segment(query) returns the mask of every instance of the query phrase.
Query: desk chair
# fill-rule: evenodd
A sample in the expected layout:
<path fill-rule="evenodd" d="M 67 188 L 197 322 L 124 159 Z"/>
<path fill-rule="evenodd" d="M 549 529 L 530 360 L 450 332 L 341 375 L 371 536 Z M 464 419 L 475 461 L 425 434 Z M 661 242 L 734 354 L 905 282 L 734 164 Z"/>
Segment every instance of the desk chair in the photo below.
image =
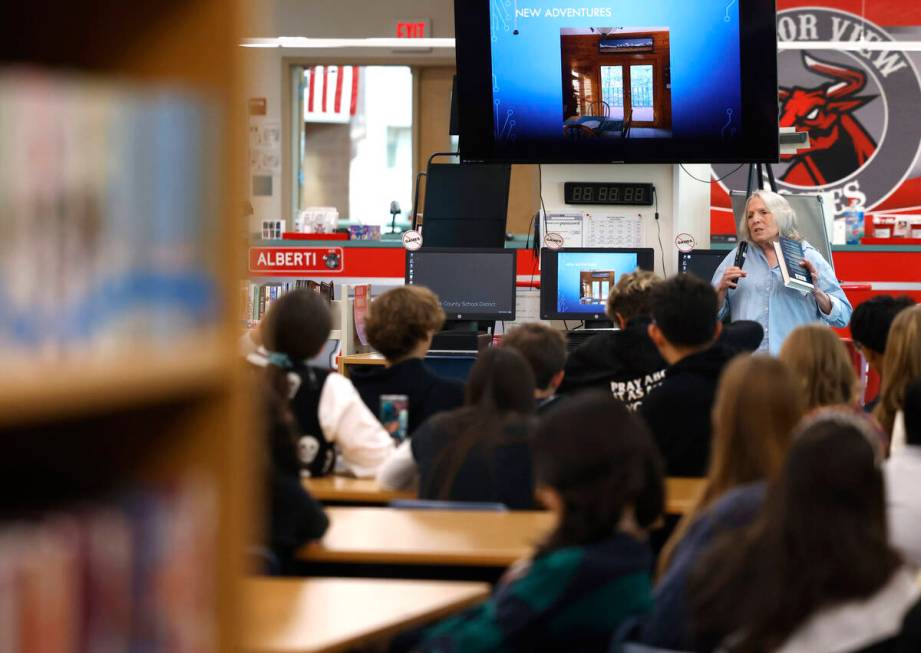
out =
<path fill-rule="evenodd" d="M 443 510 L 470 510 L 483 511 L 508 512 L 507 505 L 496 502 L 463 502 L 413 499 L 392 500 L 388 505 L 393 508 L 402 509 Z"/>

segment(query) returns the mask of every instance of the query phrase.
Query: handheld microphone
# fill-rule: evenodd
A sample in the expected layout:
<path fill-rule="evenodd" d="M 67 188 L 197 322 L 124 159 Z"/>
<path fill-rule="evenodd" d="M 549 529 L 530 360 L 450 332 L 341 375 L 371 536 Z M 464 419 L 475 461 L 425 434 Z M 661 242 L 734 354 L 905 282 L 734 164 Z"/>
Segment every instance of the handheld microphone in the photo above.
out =
<path fill-rule="evenodd" d="M 747 255 L 748 241 L 742 240 L 738 246 L 734 262 L 734 267 L 742 268 L 744 264 Z M 737 284 L 741 277 L 736 277 L 732 280 Z"/>
<path fill-rule="evenodd" d="M 737 249 L 737 253 L 734 262 L 734 266 L 737 267 L 742 268 L 747 254 L 748 245 L 748 241 L 743 240 L 739 244 Z"/>

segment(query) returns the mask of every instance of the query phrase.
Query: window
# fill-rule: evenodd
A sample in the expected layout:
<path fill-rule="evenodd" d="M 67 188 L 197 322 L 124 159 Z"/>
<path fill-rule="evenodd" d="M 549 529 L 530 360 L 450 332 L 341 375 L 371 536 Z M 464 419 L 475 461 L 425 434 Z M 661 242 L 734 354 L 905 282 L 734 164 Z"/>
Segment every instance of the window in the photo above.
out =
<path fill-rule="evenodd" d="M 293 135 L 294 191 L 290 199 L 294 215 L 310 206 L 331 206 L 338 210 L 340 219 L 363 224 L 390 224 L 389 206 L 392 201 L 399 202 L 404 220 L 408 216 L 412 199 L 413 72 L 407 66 L 334 66 L 292 67 L 296 94 L 294 115 L 303 118 L 296 121 L 297 133 Z"/>

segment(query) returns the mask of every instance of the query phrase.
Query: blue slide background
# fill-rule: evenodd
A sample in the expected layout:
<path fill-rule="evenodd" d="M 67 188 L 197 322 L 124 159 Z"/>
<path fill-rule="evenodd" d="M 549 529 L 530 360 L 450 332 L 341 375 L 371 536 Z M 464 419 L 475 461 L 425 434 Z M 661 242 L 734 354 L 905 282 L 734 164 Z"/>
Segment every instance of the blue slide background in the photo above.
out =
<path fill-rule="evenodd" d="M 633 253 L 595 253 L 559 252 L 557 260 L 557 311 L 563 312 L 593 314 L 604 311 L 604 305 L 590 304 L 580 304 L 580 272 L 590 270 L 615 270 L 615 284 L 622 275 L 635 271 L 638 264 L 637 255 Z"/>
<path fill-rule="evenodd" d="M 585 0 L 581 2 L 545 0 L 517 0 L 518 16 L 516 24 L 514 0 L 491 0 L 490 12 L 495 133 L 497 141 L 519 138 L 549 137 L 562 139 L 562 101 L 560 29 L 598 27 L 667 27 L 670 31 L 672 129 L 674 138 L 719 138 L 727 124 L 736 129 L 740 127 L 741 89 L 739 57 L 739 20 L 737 0 Z M 613 17 L 547 17 L 543 12 L 553 8 L 611 8 Z M 523 9 L 542 9 L 541 17 L 522 17 Z"/>

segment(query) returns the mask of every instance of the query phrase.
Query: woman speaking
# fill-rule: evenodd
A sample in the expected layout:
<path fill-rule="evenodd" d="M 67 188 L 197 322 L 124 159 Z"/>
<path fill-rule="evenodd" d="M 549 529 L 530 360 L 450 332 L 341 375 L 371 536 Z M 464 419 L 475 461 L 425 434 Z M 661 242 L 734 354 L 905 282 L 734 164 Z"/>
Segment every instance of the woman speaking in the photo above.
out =
<path fill-rule="evenodd" d="M 841 328 L 848 324 L 852 309 L 830 266 L 816 249 L 801 238 L 797 231 L 795 212 L 784 197 L 774 192 L 760 190 L 753 193 L 746 202 L 743 219 L 739 226 L 739 245 L 728 254 L 715 272 L 711 282 L 718 292 L 721 318 L 728 314 L 732 320 L 755 320 L 764 328 L 764 338 L 758 350 L 776 355 L 788 334 L 798 325 L 819 321 Z M 808 294 L 785 287 L 773 245 L 780 236 L 801 241 L 805 255 L 803 264 L 811 275 L 816 289 Z M 737 252 L 747 243 L 748 248 L 744 269 L 736 264 Z"/>

